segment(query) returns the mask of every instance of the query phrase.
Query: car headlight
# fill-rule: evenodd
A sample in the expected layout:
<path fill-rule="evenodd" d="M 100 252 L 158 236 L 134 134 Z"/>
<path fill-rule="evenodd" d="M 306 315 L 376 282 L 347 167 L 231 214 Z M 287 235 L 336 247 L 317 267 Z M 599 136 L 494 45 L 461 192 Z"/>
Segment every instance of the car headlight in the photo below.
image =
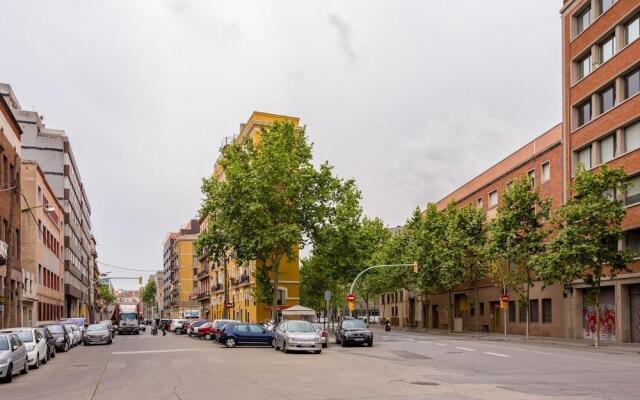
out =
<path fill-rule="evenodd" d="M 8 365 L 9 364 L 9 360 L 1 359 L 0 360 L 0 367 L 4 367 Z"/>
<path fill-rule="evenodd" d="M 60 337 L 56 339 L 56 343 L 60 343 L 64 342 L 64 337 Z"/>

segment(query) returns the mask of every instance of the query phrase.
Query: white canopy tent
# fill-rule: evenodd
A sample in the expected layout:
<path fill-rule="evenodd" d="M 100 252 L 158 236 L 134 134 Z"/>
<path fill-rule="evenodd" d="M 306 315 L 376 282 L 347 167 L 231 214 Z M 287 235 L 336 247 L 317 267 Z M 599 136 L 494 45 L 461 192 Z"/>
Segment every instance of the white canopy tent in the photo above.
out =
<path fill-rule="evenodd" d="M 283 316 L 289 316 L 287 317 L 295 316 L 306 317 L 311 316 L 315 317 L 316 316 L 316 312 L 312 309 L 300 305 L 296 305 L 294 306 L 293 306 L 283 310 L 282 313 Z"/>

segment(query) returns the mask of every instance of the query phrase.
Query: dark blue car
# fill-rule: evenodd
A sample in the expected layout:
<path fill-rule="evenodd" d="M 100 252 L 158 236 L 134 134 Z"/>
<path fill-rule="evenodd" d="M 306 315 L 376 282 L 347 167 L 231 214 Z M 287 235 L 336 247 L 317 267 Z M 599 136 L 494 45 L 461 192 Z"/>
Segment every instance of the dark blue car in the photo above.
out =
<path fill-rule="evenodd" d="M 258 324 L 244 323 L 230 323 L 225 325 L 218 335 L 218 341 L 227 347 L 232 348 L 239 344 L 254 345 L 272 345 L 273 333 L 267 330 L 262 326 Z"/>

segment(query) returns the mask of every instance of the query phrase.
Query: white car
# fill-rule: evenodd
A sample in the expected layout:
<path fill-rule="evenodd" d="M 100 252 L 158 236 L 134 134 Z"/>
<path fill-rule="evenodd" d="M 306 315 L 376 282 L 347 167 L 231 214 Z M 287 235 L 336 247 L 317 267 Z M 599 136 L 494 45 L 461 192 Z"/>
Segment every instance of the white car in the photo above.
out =
<path fill-rule="evenodd" d="M 80 344 L 82 341 L 82 333 L 78 326 L 74 324 L 64 324 L 62 325 L 66 327 L 65 328 L 69 329 L 71 338 L 72 338 L 72 346 L 76 346 Z"/>
<path fill-rule="evenodd" d="M 9 328 L 0 330 L 0 333 L 12 333 L 18 336 L 24 344 L 27 351 L 28 365 L 35 369 L 39 368 L 40 364 L 45 364 L 47 361 L 47 344 L 45 339 L 36 328 L 27 327 L 25 328 Z"/>
<path fill-rule="evenodd" d="M 183 324 L 188 321 L 185 319 L 173 319 L 170 324 L 169 327 L 169 331 L 171 331 L 179 335 L 183 333 L 184 333 L 183 326 Z"/>

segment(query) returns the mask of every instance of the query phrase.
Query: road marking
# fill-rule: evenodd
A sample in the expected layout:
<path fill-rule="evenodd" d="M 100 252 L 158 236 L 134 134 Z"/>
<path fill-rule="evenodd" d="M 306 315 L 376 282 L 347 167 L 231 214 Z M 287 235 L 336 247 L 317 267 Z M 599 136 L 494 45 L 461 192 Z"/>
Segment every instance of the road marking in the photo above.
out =
<path fill-rule="evenodd" d="M 424 341 L 420 341 L 420 343 L 429 344 L 432 342 Z"/>
<path fill-rule="evenodd" d="M 490 352 L 485 352 L 485 354 L 496 356 L 503 357 L 509 357 L 511 356 L 503 354 Z"/>
<path fill-rule="evenodd" d="M 413 339 L 406 339 L 406 340 L 411 342 L 415 342 L 415 340 Z"/>
<path fill-rule="evenodd" d="M 448 346 L 446 344 L 438 343 L 434 343 L 438 346 Z"/>
<path fill-rule="evenodd" d="M 135 351 L 113 352 L 110 354 L 115 355 L 120 355 L 137 354 L 158 353 L 182 352 L 195 351 L 201 351 L 206 349 L 168 349 L 166 350 L 157 350 Z"/>
<path fill-rule="evenodd" d="M 476 350 L 468 348 L 462 347 L 455 347 L 456 349 L 465 350 L 463 351 L 468 351 L 472 352 Z"/>
<path fill-rule="evenodd" d="M 533 353 L 545 355 L 552 355 L 552 353 L 539 351 L 530 351 Z"/>

